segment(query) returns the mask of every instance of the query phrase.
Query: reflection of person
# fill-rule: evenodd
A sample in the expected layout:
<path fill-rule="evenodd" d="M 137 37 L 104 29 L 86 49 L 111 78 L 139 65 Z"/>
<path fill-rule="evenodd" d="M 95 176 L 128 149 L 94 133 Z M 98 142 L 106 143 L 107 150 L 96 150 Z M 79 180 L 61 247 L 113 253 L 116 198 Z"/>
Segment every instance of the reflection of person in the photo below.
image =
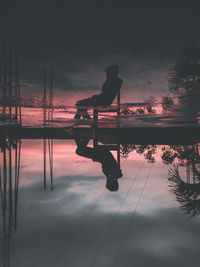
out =
<path fill-rule="evenodd" d="M 90 117 L 88 113 L 87 114 L 87 109 L 90 107 L 107 106 L 111 104 L 115 98 L 120 89 L 122 83 L 122 79 L 118 78 L 118 75 L 119 71 L 118 66 L 114 65 L 107 67 L 106 72 L 107 77 L 102 87 L 102 92 L 98 95 L 93 95 L 92 97 L 78 101 L 76 104 L 78 108 L 75 117 L 75 119 L 80 119 L 82 115 L 84 119 L 85 118 L 90 119 Z"/>
<path fill-rule="evenodd" d="M 102 170 L 105 175 L 107 179 L 106 186 L 110 191 L 117 191 L 119 186 L 118 183 L 118 179 L 122 177 L 122 173 L 120 168 L 115 159 L 110 151 L 103 148 L 95 148 L 87 147 L 89 140 L 90 139 L 86 138 L 75 137 L 75 141 L 77 145 L 77 148 L 76 153 L 80 156 L 81 156 L 92 159 L 93 161 L 98 162 L 102 164 Z"/>

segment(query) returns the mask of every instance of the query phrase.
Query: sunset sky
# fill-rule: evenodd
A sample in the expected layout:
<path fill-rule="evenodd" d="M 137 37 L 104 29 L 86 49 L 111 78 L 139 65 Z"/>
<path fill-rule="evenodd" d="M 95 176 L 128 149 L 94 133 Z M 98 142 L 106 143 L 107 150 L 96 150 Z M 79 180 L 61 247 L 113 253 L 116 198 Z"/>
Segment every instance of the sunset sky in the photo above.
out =
<path fill-rule="evenodd" d="M 38 95 L 41 91 L 42 71 L 44 67 L 55 68 L 55 80 L 56 96 L 64 97 L 67 103 L 73 104 L 82 97 L 90 95 L 99 91 L 105 78 L 104 69 L 111 64 L 118 64 L 120 68 L 120 75 L 124 81 L 122 91 L 122 102 L 144 101 L 152 95 L 156 98 L 168 94 L 168 71 L 170 66 L 174 64 L 177 57 L 186 44 L 199 41 L 200 37 L 198 33 L 200 20 L 198 6 L 186 4 L 182 0 L 181 5 L 174 2 L 170 4 L 166 2 L 155 5 L 143 1 L 133 6 L 123 7 L 117 4 L 109 4 L 105 1 L 82 1 L 74 2 L 68 1 L 62 4 L 54 1 L 44 1 L 38 4 L 27 1 L 11 4 L 1 4 L 0 15 L 0 36 L 15 36 L 19 43 L 20 59 L 20 76 L 24 95 Z"/>

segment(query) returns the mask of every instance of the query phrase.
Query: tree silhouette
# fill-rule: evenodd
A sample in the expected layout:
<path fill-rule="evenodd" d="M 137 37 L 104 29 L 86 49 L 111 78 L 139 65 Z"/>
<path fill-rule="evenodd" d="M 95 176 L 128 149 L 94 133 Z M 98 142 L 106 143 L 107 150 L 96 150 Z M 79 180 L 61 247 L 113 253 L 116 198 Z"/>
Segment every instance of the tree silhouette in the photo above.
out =
<path fill-rule="evenodd" d="M 120 147 L 120 154 L 122 158 L 128 158 L 129 153 L 133 151 L 135 149 L 135 145 L 133 144 L 121 144 Z"/>
<path fill-rule="evenodd" d="M 198 45 L 192 44 L 193 45 L 189 45 L 183 50 L 176 63 L 170 70 L 169 77 L 170 75 L 169 81 L 169 85 L 171 92 L 172 92 L 180 98 L 178 99 L 185 99 L 193 101 L 196 101 L 198 96 L 200 95 L 200 48 Z"/>
<path fill-rule="evenodd" d="M 178 164 L 182 166 L 184 166 L 189 165 L 194 163 L 199 162 L 200 158 L 198 146 L 198 144 L 194 144 L 196 145 L 171 145 L 162 147 L 162 149 L 163 153 L 161 157 L 164 164 L 169 164 L 173 163 L 176 158 Z"/>
<path fill-rule="evenodd" d="M 173 192 L 176 196 L 177 201 L 181 204 L 180 208 L 186 213 L 192 216 L 199 215 L 200 213 L 200 181 L 197 182 L 199 183 L 192 183 L 192 184 L 184 182 L 181 178 L 179 172 L 178 167 L 173 168 L 175 169 L 170 169 L 168 179 L 170 181 L 170 185 L 169 185 L 171 192 Z"/>
<path fill-rule="evenodd" d="M 149 163 L 153 163 L 155 162 L 155 158 L 153 156 L 156 152 L 157 145 L 143 145 L 125 144 L 121 144 L 120 147 L 120 153 L 123 158 L 128 158 L 129 153 L 133 152 L 131 151 L 137 151 L 135 152 L 142 155 L 143 154 L 145 158 Z"/>
<path fill-rule="evenodd" d="M 172 97 L 167 96 L 163 96 L 162 99 L 162 107 L 164 111 L 165 111 L 172 107 L 174 103 Z"/>

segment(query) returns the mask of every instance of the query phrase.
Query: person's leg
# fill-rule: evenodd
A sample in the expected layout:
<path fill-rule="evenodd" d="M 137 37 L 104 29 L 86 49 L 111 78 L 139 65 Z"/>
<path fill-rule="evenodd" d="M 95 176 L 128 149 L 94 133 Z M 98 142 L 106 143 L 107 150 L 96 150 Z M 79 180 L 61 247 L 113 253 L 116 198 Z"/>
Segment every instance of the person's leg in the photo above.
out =
<path fill-rule="evenodd" d="M 74 135 L 74 139 L 76 143 L 77 147 L 86 147 L 89 142 L 89 138 L 83 137 L 77 136 L 79 135 Z"/>
<path fill-rule="evenodd" d="M 85 110 L 85 108 L 83 108 L 85 105 L 85 103 L 87 99 L 82 99 L 84 100 L 79 100 L 76 104 L 77 108 L 77 112 L 74 118 L 76 119 L 80 119 L 83 114 Z"/>
<path fill-rule="evenodd" d="M 87 119 L 91 119 L 90 115 L 88 114 L 87 109 L 90 107 L 92 107 L 96 105 L 96 96 L 92 96 L 94 97 L 84 99 L 77 102 L 76 104 L 77 108 L 77 112 L 74 118 L 76 119 L 80 119 L 81 117 L 82 116 Z"/>
<path fill-rule="evenodd" d="M 76 119 L 80 119 L 81 117 L 82 115 L 84 119 L 91 119 L 91 118 L 87 110 L 88 109 L 83 107 L 79 107 L 78 106 L 77 111 L 74 118 Z"/>
<path fill-rule="evenodd" d="M 86 107 L 92 106 L 94 102 L 94 97 L 89 97 L 91 98 L 82 99 L 84 100 L 79 100 L 76 104 L 77 106 Z"/>

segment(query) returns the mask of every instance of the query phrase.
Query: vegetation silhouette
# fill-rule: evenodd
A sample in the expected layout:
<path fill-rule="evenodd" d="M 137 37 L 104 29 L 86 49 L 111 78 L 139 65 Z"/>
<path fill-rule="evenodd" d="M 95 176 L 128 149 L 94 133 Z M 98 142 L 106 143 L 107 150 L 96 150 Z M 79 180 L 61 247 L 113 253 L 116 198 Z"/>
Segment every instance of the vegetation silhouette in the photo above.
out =
<path fill-rule="evenodd" d="M 168 180 L 170 181 L 170 189 L 176 196 L 177 201 L 181 204 L 180 208 L 187 214 L 191 215 L 192 217 L 200 214 L 200 198 L 199 200 L 200 194 L 200 183 L 199 174 L 198 177 L 198 182 L 196 183 L 188 183 L 182 180 L 179 173 L 178 167 L 174 168 L 176 169 L 170 169 L 169 174 Z"/>
<path fill-rule="evenodd" d="M 200 211 L 200 162 L 199 147 L 197 143 L 196 145 L 186 146 L 173 146 L 170 154 L 168 149 L 164 155 L 165 159 L 165 162 L 172 163 L 177 158 L 177 163 L 174 167 L 170 169 L 168 179 L 170 182 L 169 188 L 176 196 L 177 201 L 181 204 L 180 208 L 186 213 L 192 216 L 199 215 Z M 183 166 L 186 167 L 186 181 L 181 177 L 179 171 L 179 166 Z"/>
<path fill-rule="evenodd" d="M 199 99 L 200 95 L 200 46 L 196 44 L 190 44 L 183 50 L 177 60 L 176 64 L 170 69 L 169 76 L 169 86 L 170 90 L 178 100 L 180 107 L 186 118 L 190 119 L 190 121 L 197 121 L 197 113 L 199 109 L 200 105 Z"/>
<path fill-rule="evenodd" d="M 155 159 L 153 155 L 154 153 L 155 155 L 157 146 L 155 145 L 144 145 L 126 144 L 121 144 L 120 147 L 120 154 L 122 158 L 128 158 L 129 154 L 130 153 L 134 151 L 139 154 L 141 155 L 143 154 L 146 160 L 150 163 L 154 163 L 155 161 Z"/>

